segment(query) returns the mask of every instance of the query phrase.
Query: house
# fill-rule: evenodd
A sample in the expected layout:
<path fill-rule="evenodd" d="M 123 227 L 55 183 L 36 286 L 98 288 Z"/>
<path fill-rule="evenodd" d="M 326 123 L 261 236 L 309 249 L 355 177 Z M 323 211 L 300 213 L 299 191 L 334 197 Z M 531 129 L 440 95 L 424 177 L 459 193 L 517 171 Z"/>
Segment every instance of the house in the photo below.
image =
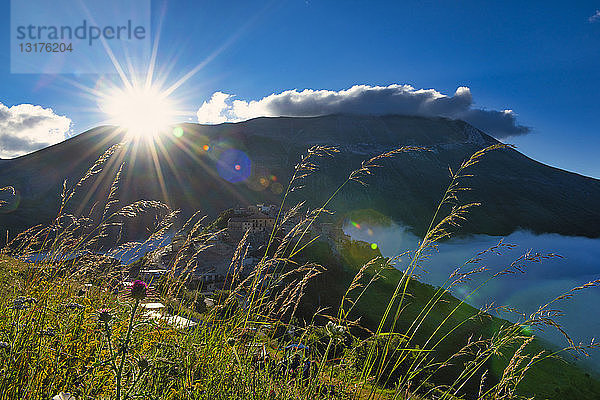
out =
<path fill-rule="evenodd" d="M 208 269 L 200 270 L 195 270 L 193 275 L 191 279 L 190 285 L 197 288 L 202 288 L 203 291 L 209 292 L 213 292 L 223 286 L 225 279 L 223 275 L 216 272 L 213 267 L 212 271 Z"/>
<path fill-rule="evenodd" d="M 167 269 L 153 269 L 147 268 L 149 269 L 142 269 L 139 274 L 141 279 L 146 282 L 150 283 L 152 282 L 156 282 L 161 276 L 165 275 L 168 271 Z"/>
<path fill-rule="evenodd" d="M 273 205 L 259 204 L 255 204 L 257 205 L 252 205 L 247 207 L 247 211 L 250 213 L 264 213 L 269 215 L 270 214 L 277 210 L 277 206 Z"/>
<path fill-rule="evenodd" d="M 228 231 L 232 236 L 241 237 L 246 232 L 252 233 L 269 232 L 272 230 L 275 223 L 275 218 L 260 212 L 256 212 L 249 215 L 230 218 L 228 222 Z"/>
<path fill-rule="evenodd" d="M 238 206 L 234 208 L 234 215 L 243 215 L 247 213 L 248 212 L 246 208 L 244 207 Z"/>

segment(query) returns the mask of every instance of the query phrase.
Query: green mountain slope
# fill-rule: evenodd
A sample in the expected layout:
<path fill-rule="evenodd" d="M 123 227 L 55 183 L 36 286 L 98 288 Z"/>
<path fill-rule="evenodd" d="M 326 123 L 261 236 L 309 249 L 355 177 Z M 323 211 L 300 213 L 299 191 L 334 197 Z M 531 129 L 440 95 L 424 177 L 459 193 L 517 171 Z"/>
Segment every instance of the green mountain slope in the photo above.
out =
<path fill-rule="evenodd" d="M 367 261 L 379 255 L 379 250 L 372 250 L 367 243 L 354 241 L 345 245 L 340 254 L 335 254 L 325 242 L 316 243 L 304 253 L 305 259 L 318 262 L 327 267 L 327 271 L 316 279 L 309 287 L 302 301 L 306 317 L 310 319 L 317 308 L 330 307 L 334 312 L 339 306 L 339 302 L 356 273 Z M 576 399 L 596 399 L 600 397 L 600 380 L 572 362 L 557 358 L 550 358 L 541 362 L 527 372 L 524 379 L 518 387 L 520 395 L 542 399 L 555 399 L 559 400 Z M 498 331 L 499 327 L 510 322 L 497 318 L 478 318 L 470 320 L 454 329 L 460 323 L 477 314 L 478 310 L 466 304 L 462 304 L 459 308 L 433 337 L 438 339 L 452 330 L 450 336 L 436 350 L 437 360 L 445 360 L 463 346 L 470 336 L 488 338 Z M 358 302 L 352 317 L 360 319 L 362 325 L 372 330 L 376 329 L 390 298 L 401 276 L 401 272 L 390 268 L 384 273 L 384 277 L 373 284 Z M 396 331 L 402 333 L 406 331 L 422 309 L 434 295 L 437 288 L 412 279 L 408 287 L 409 299 L 399 318 Z M 447 293 L 424 321 L 415 338 L 414 344 L 422 345 L 461 301 Z M 486 364 L 488 370 L 487 383 L 494 384 L 500 379 L 500 375 L 510 360 L 513 351 L 506 349 L 502 357 L 497 357 Z M 439 384 L 452 382 L 463 367 L 457 362 L 443 370 L 433 379 Z M 528 354 L 534 354 L 544 350 L 557 351 L 554 347 L 540 339 L 535 339 L 527 348 Z M 479 379 L 473 379 L 465 388 L 466 398 L 479 390 Z M 368 281 L 370 273 L 368 269 L 364 281 Z"/>
<path fill-rule="evenodd" d="M 426 146 L 430 152 L 407 153 L 385 161 L 375 175 L 368 179 L 369 186 L 348 185 L 331 206 L 340 216 L 357 209 L 372 209 L 414 229 L 415 233 L 422 233 L 448 181 L 448 167 L 455 168 L 475 151 L 497 141 L 464 122 L 445 119 L 398 116 L 374 117 L 343 115 L 310 118 L 259 118 L 239 123 L 209 126 L 183 124 L 183 137 L 167 134 L 154 143 L 141 141 L 121 148 L 94 181 L 82 188 L 75 212 L 84 211 L 107 195 L 112 179 L 122 161 L 126 162 L 123 170 L 121 198 L 124 202 L 145 199 L 159 199 L 187 215 L 199 209 L 211 217 L 232 206 L 262 202 L 279 203 L 281 196 L 273 184 L 265 189 L 260 183 L 261 178 L 275 176 L 278 183 L 286 184 L 294 165 L 309 146 L 316 144 L 336 145 L 342 151 L 333 159 L 320 161 L 322 172 L 314 175 L 305 183 L 308 190 L 295 192 L 293 200 L 307 199 L 312 206 L 317 206 L 365 159 L 403 145 Z M 508 149 L 491 153 L 472 171 L 476 176 L 468 182 L 473 189 L 468 196 L 484 204 L 473 213 L 463 232 L 504 235 L 520 228 L 534 231 L 600 237 L 600 181 L 550 167 L 532 160 L 517 151 Z M 108 147 L 125 139 L 125 135 L 113 127 L 100 127 L 29 155 L 0 162 L 0 186 L 12 185 L 18 190 L 18 196 L 0 217 L 0 226 L 15 233 L 37 223 L 48 222 L 57 212 L 64 178 L 73 185 Z M 218 165 L 226 150 L 241 150 L 250 158 L 249 179 L 232 184 L 220 176 Z"/>

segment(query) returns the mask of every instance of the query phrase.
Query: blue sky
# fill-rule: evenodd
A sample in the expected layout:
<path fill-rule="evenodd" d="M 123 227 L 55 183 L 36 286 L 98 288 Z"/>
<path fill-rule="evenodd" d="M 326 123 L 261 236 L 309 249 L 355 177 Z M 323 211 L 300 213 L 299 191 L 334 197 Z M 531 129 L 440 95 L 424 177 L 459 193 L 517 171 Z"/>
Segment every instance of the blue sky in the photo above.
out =
<path fill-rule="evenodd" d="M 323 89 L 339 91 L 355 85 L 386 86 L 393 84 L 408 84 L 417 89 L 433 89 L 451 97 L 462 85 L 470 88 L 474 107 L 492 110 L 514 110 L 518 124 L 532 128 L 529 134 L 502 139 L 532 158 L 557 167 L 600 178 L 598 115 L 600 111 L 596 95 L 600 92 L 600 18 L 591 18 L 600 7 L 600 2 L 445 1 L 433 2 L 411 1 L 394 2 L 380 1 L 287 0 L 269 2 L 223 1 L 213 2 L 153 1 L 153 29 L 162 23 L 157 62 L 162 71 L 170 68 L 169 81 L 175 81 L 211 56 L 210 61 L 174 93 L 190 115 L 179 119 L 196 121 L 196 110 L 216 92 L 235 95 L 234 99 L 259 100 L 268 95 L 294 89 Z M 94 88 L 98 75 L 63 76 L 10 74 L 9 51 L 0 51 L 0 103 L 9 107 L 21 104 L 39 105 L 71 119 L 73 135 L 93 126 L 104 119 L 93 99 L 81 96 L 80 91 L 63 77 Z M 0 46 L 7 50 L 10 45 L 8 1 L 4 0 L 0 9 Z"/>

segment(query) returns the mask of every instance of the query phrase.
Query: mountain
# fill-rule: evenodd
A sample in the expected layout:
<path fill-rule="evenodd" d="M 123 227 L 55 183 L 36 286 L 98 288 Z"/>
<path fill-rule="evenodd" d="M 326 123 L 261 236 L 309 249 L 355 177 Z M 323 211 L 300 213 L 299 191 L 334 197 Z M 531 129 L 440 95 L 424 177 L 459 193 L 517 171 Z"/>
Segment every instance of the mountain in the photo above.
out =
<path fill-rule="evenodd" d="M 430 151 L 404 153 L 382 161 L 365 186 L 352 182 L 341 191 L 328 208 L 336 211 L 337 219 L 352 216 L 388 218 L 411 227 L 417 235 L 423 233 L 449 181 L 448 167 L 455 169 L 475 151 L 498 142 L 492 137 L 464 122 L 456 120 L 392 115 L 384 116 L 329 115 L 320 117 L 298 118 L 293 117 L 257 118 L 243 122 L 214 125 L 182 124 L 178 130 L 151 141 L 133 141 L 119 149 L 100 172 L 80 188 L 72 212 L 87 212 L 94 203 L 106 197 L 115 173 L 124 160 L 119 196 L 122 204 L 140 199 L 161 200 L 188 215 L 198 209 L 210 217 L 229 207 L 260 202 L 279 203 L 285 186 L 301 156 L 312 145 L 335 145 L 341 150 L 334 157 L 317 159 L 319 170 L 304 180 L 305 188 L 291 193 L 291 201 L 306 199 L 312 208 L 321 205 L 352 170 L 360 167 L 362 161 L 380 153 L 405 145 L 428 147 Z M 472 190 L 464 192 L 464 201 L 480 201 L 483 205 L 475 209 L 461 232 L 506 235 L 517 229 L 594 237 L 600 237 L 600 181 L 539 163 L 511 148 L 490 152 L 472 171 L 475 176 L 464 181 Z M 126 139 L 125 133 L 114 127 L 104 126 L 92 129 L 61 143 L 15 159 L 0 161 L 0 187 L 11 185 L 17 190 L 17 196 L 5 199 L 10 203 L 0 215 L 0 230 L 10 230 L 10 236 L 34 224 L 49 222 L 57 213 L 64 178 L 72 187 L 107 148 Z"/>

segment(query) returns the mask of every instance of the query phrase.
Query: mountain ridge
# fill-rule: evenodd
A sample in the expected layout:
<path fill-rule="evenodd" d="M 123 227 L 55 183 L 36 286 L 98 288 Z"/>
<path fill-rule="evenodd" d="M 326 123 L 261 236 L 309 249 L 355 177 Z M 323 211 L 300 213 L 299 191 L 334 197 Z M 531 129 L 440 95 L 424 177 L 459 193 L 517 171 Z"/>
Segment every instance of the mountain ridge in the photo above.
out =
<path fill-rule="evenodd" d="M 215 216 L 226 207 L 257 202 L 279 203 L 281 195 L 271 190 L 280 182 L 285 184 L 300 156 L 311 145 L 335 145 L 342 151 L 335 158 L 319 160 L 320 171 L 306 179 L 306 186 L 313 189 L 292 196 L 293 202 L 305 197 L 314 208 L 364 160 L 383 152 L 405 145 L 428 147 L 430 152 L 402 154 L 383 163 L 368 180 L 369 187 L 350 186 L 330 205 L 340 218 L 347 218 L 353 210 L 368 209 L 411 227 L 418 234 L 422 234 L 448 182 L 448 167 L 454 169 L 474 152 L 499 141 L 463 121 L 440 118 L 391 115 L 385 116 L 365 116 L 337 114 L 317 117 L 261 117 L 242 122 L 213 125 L 181 123 L 182 136 L 164 135 L 157 139 L 156 151 L 145 141 L 123 146 L 83 197 L 88 203 L 79 212 L 105 196 L 121 160 L 130 162 L 124 168 L 122 203 L 142 199 L 157 199 L 183 211 L 184 216 L 200 208 L 209 216 Z M 594 205 L 600 203 L 600 180 L 542 164 L 512 149 L 491 152 L 472 171 L 476 175 L 467 182 L 474 189 L 464 197 L 464 201 L 482 201 L 485 206 L 475 211 L 464 232 L 506 235 L 517 229 L 593 237 L 600 237 L 600 213 Z M 0 227 L 16 232 L 37 223 L 48 223 L 57 209 L 63 178 L 73 185 L 107 148 L 124 140 L 127 135 L 116 127 L 99 126 L 55 145 L 18 158 L 0 161 L 0 186 L 14 185 L 22 199 L 11 213 L 0 214 Z M 220 157 L 228 151 L 243 152 L 248 158 L 249 179 L 232 183 L 219 176 Z M 261 187 L 258 179 L 274 175 L 278 182 L 270 181 L 268 187 Z"/>

